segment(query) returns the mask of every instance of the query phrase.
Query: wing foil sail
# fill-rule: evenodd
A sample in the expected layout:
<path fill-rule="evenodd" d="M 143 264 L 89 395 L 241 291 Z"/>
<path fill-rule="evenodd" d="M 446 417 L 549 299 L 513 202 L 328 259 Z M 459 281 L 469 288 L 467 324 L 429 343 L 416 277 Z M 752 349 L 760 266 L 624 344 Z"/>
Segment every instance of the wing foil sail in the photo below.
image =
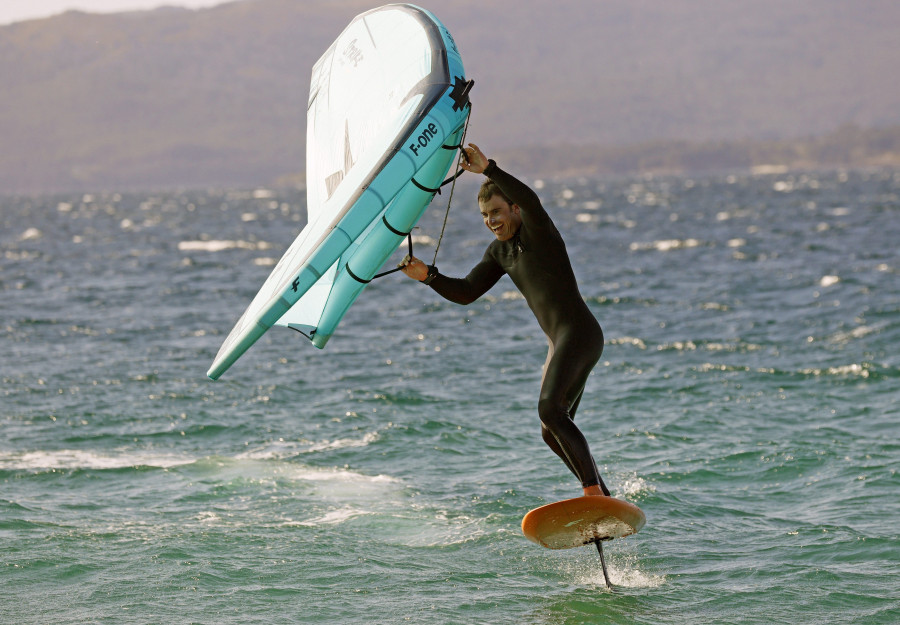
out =
<path fill-rule="evenodd" d="M 466 84 L 461 57 L 448 31 L 430 12 L 412 5 L 398 4 L 378 8 L 357 16 L 313 66 L 307 116 L 307 224 L 289 247 L 224 342 L 207 374 L 217 379 L 274 324 L 304 332 L 316 347 L 323 348 L 354 300 L 418 221 L 434 195 L 428 189 L 438 188 L 456 159 L 456 150 L 443 147 L 459 145 L 469 111 L 467 89 L 461 98 L 460 84 Z"/>

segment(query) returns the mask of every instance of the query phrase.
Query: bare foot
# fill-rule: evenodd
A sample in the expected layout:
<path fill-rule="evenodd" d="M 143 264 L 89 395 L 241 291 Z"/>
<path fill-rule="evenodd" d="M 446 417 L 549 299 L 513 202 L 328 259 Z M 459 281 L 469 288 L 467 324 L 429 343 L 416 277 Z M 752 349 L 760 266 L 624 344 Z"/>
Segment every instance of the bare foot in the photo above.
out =
<path fill-rule="evenodd" d="M 600 485 L 592 485 L 594 486 L 584 487 L 583 490 L 584 496 L 606 496 L 601 489 Z"/>

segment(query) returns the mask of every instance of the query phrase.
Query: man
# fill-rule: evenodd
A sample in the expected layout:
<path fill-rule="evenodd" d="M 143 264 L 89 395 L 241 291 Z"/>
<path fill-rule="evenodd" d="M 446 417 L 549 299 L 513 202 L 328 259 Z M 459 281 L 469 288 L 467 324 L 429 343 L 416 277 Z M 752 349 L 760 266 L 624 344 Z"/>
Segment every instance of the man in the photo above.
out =
<path fill-rule="evenodd" d="M 465 278 L 449 278 L 413 256 L 402 269 L 405 274 L 428 285 L 445 299 L 464 305 L 471 303 L 488 291 L 504 274 L 508 274 L 523 295 L 549 341 L 549 350 L 544 369 L 538 407 L 543 439 L 582 483 L 584 495 L 609 496 L 609 491 L 601 479 L 585 438 L 573 422 L 588 376 L 601 355 L 604 341 L 600 326 L 581 297 L 563 240 L 532 189 L 501 169 L 474 144 L 465 149 L 467 162 L 460 165 L 467 171 L 488 176 L 479 192 L 478 201 L 484 223 L 497 238 L 488 247 L 482 259 Z"/>

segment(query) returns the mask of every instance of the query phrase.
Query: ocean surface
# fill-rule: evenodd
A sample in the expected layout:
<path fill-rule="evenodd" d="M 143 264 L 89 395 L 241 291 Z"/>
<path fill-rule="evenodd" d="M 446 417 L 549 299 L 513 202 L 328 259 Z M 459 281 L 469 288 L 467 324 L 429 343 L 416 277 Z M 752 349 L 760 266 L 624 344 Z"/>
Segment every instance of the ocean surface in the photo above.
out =
<path fill-rule="evenodd" d="M 581 624 L 896 624 L 900 617 L 900 172 L 853 171 L 532 181 L 566 239 L 583 295 L 605 330 L 607 347 L 591 378 L 577 418 L 613 494 L 640 505 L 648 519 L 640 534 L 605 545 L 614 591 L 606 590 L 596 550 L 545 551 L 520 534 L 521 516 L 538 505 L 580 494 L 579 484 L 541 441 L 536 405 L 546 340 L 508 278 L 468 308 L 454 305 L 397 273 L 369 285 L 322 352 L 292 330 L 274 328 L 216 383 L 204 376 L 223 339 L 305 221 L 305 193 L 261 189 L 0 197 L 2 260 L 0 311 L 0 623 L 19 624 Z M 491 239 L 473 203 L 477 177 L 464 176 L 455 192 L 437 264 L 449 276 L 467 273 Z M 446 207 L 446 191 L 419 224 L 416 253 L 430 263 Z"/>

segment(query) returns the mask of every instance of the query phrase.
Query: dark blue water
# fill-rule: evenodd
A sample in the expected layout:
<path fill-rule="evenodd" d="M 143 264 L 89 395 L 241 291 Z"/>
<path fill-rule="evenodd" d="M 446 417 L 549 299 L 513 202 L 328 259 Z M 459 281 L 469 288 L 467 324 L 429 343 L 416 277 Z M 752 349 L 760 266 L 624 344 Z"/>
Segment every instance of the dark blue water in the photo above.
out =
<path fill-rule="evenodd" d="M 600 623 L 697 624 L 790 622 L 891 624 L 899 621 L 900 400 L 900 174 L 889 172 L 824 173 L 549 181 L 533 181 L 566 240 L 585 297 L 609 340 L 577 416 L 613 494 L 641 505 L 649 521 L 639 534 L 606 546 L 615 592 L 606 591 L 595 550 L 548 551 L 529 543 L 518 530 L 522 514 L 539 504 L 579 494 L 579 485 L 541 441 L 535 403 L 547 344 L 523 300 L 506 278 L 473 306 L 459 308 L 400 275 L 386 277 L 368 286 L 323 352 L 289 330 L 274 328 L 216 384 L 204 375 L 226 334 L 305 221 L 303 192 L 254 190 L 0 198 L 2 248 L 0 362 L 0 623 Z M 437 262 L 451 276 L 468 272 L 490 240 L 472 201 L 477 181 L 462 179 Z M 419 224 L 417 254 L 430 262 L 443 217 L 445 194 Z"/>

